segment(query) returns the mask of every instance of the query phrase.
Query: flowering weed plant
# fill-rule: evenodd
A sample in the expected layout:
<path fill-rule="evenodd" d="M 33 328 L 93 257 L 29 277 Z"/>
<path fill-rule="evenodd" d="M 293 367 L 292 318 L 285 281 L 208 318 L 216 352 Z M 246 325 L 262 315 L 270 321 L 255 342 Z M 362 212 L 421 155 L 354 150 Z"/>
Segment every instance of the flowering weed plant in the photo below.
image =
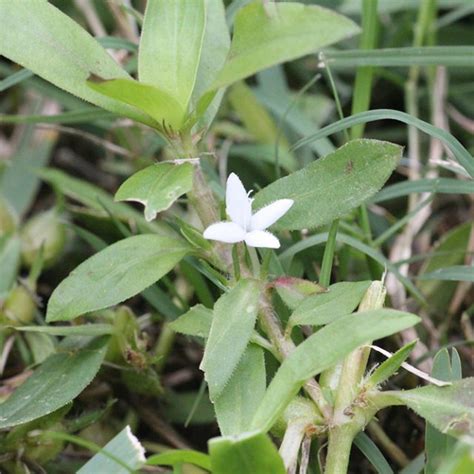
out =
<path fill-rule="evenodd" d="M 382 2 L 368 1 L 351 17 L 309 2 L 191 0 L 132 2 L 57 2 L 60 8 L 45 0 L 0 0 L 0 70 L 12 73 L 0 83 L 3 89 L 27 84 L 48 97 L 41 110 L 50 115 L 0 116 L 5 123 L 44 121 L 63 124 L 41 133 L 22 157 L 37 152 L 34 170 L 13 157 L 1 176 L 0 239 L 2 343 L 0 371 L 5 376 L 0 407 L 0 471 L 10 473 L 43 472 L 155 472 L 233 474 L 286 474 L 363 472 L 370 463 L 377 472 L 393 472 L 379 445 L 393 464 L 406 467 L 406 472 L 448 473 L 474 472 L 474 378 L 462 378 L 459 352 L 436 351 L 442 343 L 458 344 L 464 356 L 469 345 L 443 337 L 429 320 L 430 299 L 443 293 L 439 281 L 462 281 L 449 292 L 448 305 L 434 314 L 462 315 L 467 335 L 472 307 L 472 221 L 455 229 L 413 275 L 407 271 L 424 239 L 413 241 L 430 217 L 431 192 L 467 194 L 472 209 L 474 159 L 462 143 L 447 132 L 435 112 L 435 126 L 420 119 L 416 94 L 422 65 L 472 66 L 472 52 L 460 46 L 448 51 L 432 46 L 436 12 L 433 1 L 421 1 L 413 48 L 377 50 L 377 21 L 393 18 Z M 375 68 L 409 67 L 406 95 L 408 113 L 388 109 L 368 110 Z M 77 157 L 85 152 L 81 147 L 70 154 L 89 178 L 84 181 L 46 164 L 62 131 L 106 150 L 102 168 Z M 391 439 L 377 420 L 396 406 L 416 413 L 418 430 L 427 425 L 422 454 L 410 452 L 410 458 Z M 409 126 L 408 148 L 383 140 L 386 128 L 363 139 L 366 122 L 393 119 Z M 55 206 L 30 218 L 29 213 L 41 179 L 55 191 Z M 408 212 L 397 221 L 385 201 L 411 194 Z M 294 84 L 302 83 L 300 94 L 289 93 L 282 62 L 298 65 L 288 71 Z M 422 131 L 433 141 L 429 163 L 421 163 Z M 110 173 L 114 177 L 107 187 L 116 190 L 114 198 L 91 182 Z M 355 71 L 354 92 L 350 88 L 342 67 Z M 186 440 L 184 426 L 206 424 Z M 364 455 L 362 465 L 350 452 L 354 443 Z M 402 81 L 398 73 L 384 70 L 384 80 Z M 430 76 L 424 98 L 432 90 L 442 86 Z M 78 14 L 97 39 L 74 20 Z M 113 24 L 121 35 L 105 36 Z"/>

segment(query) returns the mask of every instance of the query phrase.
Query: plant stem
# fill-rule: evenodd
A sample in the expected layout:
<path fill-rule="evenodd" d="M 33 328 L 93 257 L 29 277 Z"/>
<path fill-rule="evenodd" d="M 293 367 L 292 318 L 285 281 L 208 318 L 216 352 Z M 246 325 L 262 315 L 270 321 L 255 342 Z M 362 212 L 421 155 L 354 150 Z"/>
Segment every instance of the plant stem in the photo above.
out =
<path fill-rule="evenodd" d="M 355 435 L 353 427 L 349 425 L 343 425 L 330 430 L 329 435 L 328 455 L 327 456 L 325 470 L 325 474 L 346 474 L 348 469 L 350 455 L 353 439 Z"/>
<path fill-rule="evenodd" d="M 319 280 L 319 284 L 324 287 L 328 287 L 330 283 L 331 274 L 333 263 L 336 244 L 336 237 L 339 223 L 339 219 L 335 219 L 331 224 L 328 237 L 325 248 L 322 262 L 320 276 Z"/>
<path fill-rule="evenodd" d="M 259 318 L 260 325 L 276 349 L 282 360 L 290 355 L 295 348 L 295 345 L 291 339 L 284 337 L 280 322 L 278 318 L 274 312 L 268 295 L 264 295 L 261 299 Z M 332 415 L 332 410 L 325 398 L 318 383 L 314 378 L 305 383 L 303 388 L 313 401 L 325 419 L 329 420 Z"/>

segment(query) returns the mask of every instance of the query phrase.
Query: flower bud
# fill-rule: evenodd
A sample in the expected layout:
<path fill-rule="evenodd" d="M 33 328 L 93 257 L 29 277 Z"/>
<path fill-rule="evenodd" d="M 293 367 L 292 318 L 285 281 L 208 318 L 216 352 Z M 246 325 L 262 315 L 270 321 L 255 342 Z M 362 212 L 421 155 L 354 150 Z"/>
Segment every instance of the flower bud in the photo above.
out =
<path fill-rule="evenodd" d="M 26 325 L 30 324 L 34 318 L 36 306 L 34 296 L 29 289 L 22 285 L 18 285 L 11 290 L 5 301 L 1 311 L 2 315 L 1 319 L 7 324 L 15 326 Z"/>
<path fill-rule="evenodd" d="M 60 220 L 55 210 L 50 210 L 34 216 L 26 223 L 21 232 L 22 246 L 22 258 L 23 262 L 26 266 L 31 267 L 37 256 L 39 251 L 43 246 L 43 267 L 49 267 L 59 258 L 65 246 L 66 234 L 65 226 Z"/>

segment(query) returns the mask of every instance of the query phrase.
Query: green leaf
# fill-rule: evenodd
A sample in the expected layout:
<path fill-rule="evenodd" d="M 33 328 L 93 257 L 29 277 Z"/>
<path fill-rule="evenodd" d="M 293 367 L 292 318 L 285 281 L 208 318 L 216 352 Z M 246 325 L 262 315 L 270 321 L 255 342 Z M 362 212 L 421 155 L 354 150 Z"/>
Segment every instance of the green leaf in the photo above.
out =
<path fill-rule="evenodd" d="M 227 474 L 231 473 L 248 474 L 287 474 L 282 460 L 277 451 L 275 446 L 266 434 L 253 432 L 255 433 L 246 433 L 237 437 L 224 437 L 211 439 L 209 443 L 209 449 L 211 458 L 212 474 Z"/>
<path fill-rule="evenodd" d="M 0 237 L 0 268 L 2 269 L 0 273 L 0 297 L 5 296 L 12 286 L 15 281 L 19 267 L 20 261 L 21 242 L 18 236 L 14 235 L 4 235 Z"/>
<path fill-rule="evenodd" d="M 206 29 L 204 35 L 201 54 L 200 61 L 195 84 L 191 100 L 193 109 L 197 107 L 199 100 L 209 88 L 224 64 L 230 47 L 230 36 L 226 21 L 224 4 L 222 0 L 206 0 Z M 216 115 L 224 93 L 217 93 L 209 105 L 199 118 L 198 127 L 200 128 L 207 129 Z"/>
<path fill-rule="evenodd" d="M 393 474 L 393 471 L 383 455 L 379 449 L 371 439 L 363 432 L 359 432 L 355 438 L 354 443 L 357 447 L 365 456 L 371 463 L 379 474 Z"/>
<path fill-rule="evenodd" d="M 117 304 L 137 294 L 157 281 L 168 272 L 190 251 L 190 247 L 181 240 L 150 234 L 143 234 L 124 239 L 111 245 L 88 259 L 77 267 L 54 291 L 49 300 L 46 321 L 53 321 L 70 320 L 82 314 Z"/>
<path fill-rule="evenodd" d="M 362 139 L 351 141 L 334 152 L 312 163 L 301 170 L 291 174 L 276 181 L 256 194 L 254 206 L 256 210 L 278 199 L 289 198 L 295 201 L 290 211 L 275 224 L 274 228 L 293 230 L 318 227 L 346 214 L 376 193 L 387 180 L 397 165 L 401 156 L 401 147 L 390 143 L 375 140 Z"/>
<path fill-rule="evenodd" d="M 108 336 L 92 341 L 86 348 L 57 353 L 47 358 L 43 363 L 0 407 L 0 429 L 18 425 L 46 415 L 65 405 L 79 395 L 95 376 L 101 365 L 106 352 Z"/>
<path fill-rule="evenodd" d="M 471 177 L 474 177 L 474 158 L 464 146 L 452 135 L 444 129 L 438 128 L 411 115 L 400 111 L 388 109 L 378 109 L 356 114 L 339 120 L 323 128 L 317 132 L 305 138 L 301 139 L 292 146 L 291 150 L 295 150 L 312 142 L 328 136 L 332 134 L 346 129 L 358 124 L 371 122 L 385 119 L 396 120 L 416 128 L 443 142 L 453 153 L 456 159 L 465 169 Z"/>
<path fill-rule="evenodd" d="M 166 92 L 156 87 L 129 79 L 118 79 L 106 80 L 100 77 L 89 77 L 87 84 L 89 88 L 105 96 L 135 107 L 144 112 L 153 119 L 155 127 L 165 132 L 170 128 L 176 132 L 181 128 L 185 115 L 185 111 L 179 102 Z"/>
<path fill-rule="evenodd" d="M 154 455 L 148 458 L 146 464 L 149 465 L 163 465 L 174 466 L 186 463 L 187 464 L 193 464 L 210 471 L 211 467 L 210 457 L 207 455 L 198 451 L 181 449 L 179 450 L 174 450 L 166 451 L 163 453 Z"/>
<path fill-rule="evenodd" d="M 285 276 L 277 279 L 272 282 L 272 285 L 275 289 L 282 300 L 291 310 L 295 310 L 305 299 L 316 294 L 325 293 L 326 289 L 318 284 L 310 281 L 298 278 Z"/>
<path fill-rule="evenodd" d="M 472 444 L 460 442 L 458 442 L 456 446 L 450 451 L 449 451 L 444 459 L 442 464 L 436 472 L 436 474 L 469 474 L 474 472 L 474 454 L 472 450 Z"/>
<path fill-rule="evenodd" d="M 128 474 L 141 468 L 145 462 L 145 450 L 138 440 L 131 431 L 130 426 L 127 425 L 123 430 L 104 446 L 102 451 L 98 453 L 93 457 L 83 466 L 77 472 L 77 474 L 92 474 L 112 472 L 115 474 Z M 118 464 L 114 459 L 106 455 L 105 452 L 110 454 L 124 463 L 130 469 L 126 469 L 123 465 Z"/>
<path fill-rule="evenodd" d="M 349 314 L 324 327 L 303 342 L 284 360 L 270 384 L 263 400 L 252 422 L 252 428 L 268 431 L 304 383 L 311 378 L 339 362 L 348 354 L 364 343 L 382 338 L 414 325 L 419 321 L 418 317 L 412 314 L 389 309 L 381 309 Z"/>
<path fill-rule="evenodd" d="M 19 326 L 14 328 L 18 331 L 40 333 L 58 336 L 95 336 L 110 335 L 114 333 L 114 327 L 110 324 L 79 324 L 81 325 L 61 326 Z"/>
<path fill-rule="evenodd" d="M 474 61 L 472 55 L 472 49 L 468 46 L 433 46 L 431 47 L 411 47 L 374 49 L 370 51 L 360 49 L 354 50 L 328 51 L 326 57 L 331 67 L 345 67 L 352 68 L 360 66 L 394 67 L 418 65 L 437 65 L 470 67 L 474 66 Z"/>
<path fill-rule="evenodd" d="M 253 344 L 249 344 L 243 355 L 232 376 L 219 397 L 216 399 L 214 404 L 218 423 L 222 435 L 237 435 L 249 431 L 252 419 L 257 409 L 263 398 L 266 387 L 266 375 L 263 349 Z"/>
<path fill-rule="evenodd" d="M 330 10 L 315 6 L 308 6 L 297 3 L 279 3 L 254 1 L 238 11 L 235 19 L 233 36 L 230 50 L 225 64 L 214 83 L 212 88 L 219 88 L 250 76 L 273 65 L 300 57 L 309 54 L 357 33 L 360 29 L 352 21 Z"/>
<path fill-rule="evenodd" d="M 208 383 L 211 401 L 215 401 L 222 392 L 243 355 L 253 332 L 258 310 L 258 302 L 261 290 L 261 282 L 251 279 L 241 279 L 238 283 L 218 300 L 215 305 L 210 333 L 206 345 L 201 365 L 201 369 L 205 372 L 205 378 Z"/>
<path fill-rule="evenodd" d="M 139 202 L 145 206 L 145 217 L 148 222 L 156 218 L 157 213 L 167 209 L 175 202 L 177 198 L 191 190 L 193 185 L 193 165 L 189 163 L 178 164 L 168 163 L 160 163 L 148 167 L 139 171 L 133 175 L 122 184 L 115 195 L 115 200 L 122 201 L 135 201 Z"/>
<path fill-rule="evenodd" d="M 442 462 L 453 450 L 455 443 L 455 439 L 439 431 L 427 422 L 425 430 L 425 443 L 426 461 L 425 474 L 434 474 L 440 466 Z M 450 355 L 447 349 L 443 349 L 438 352 L 434 358 L 431 375 L 439 380 L 452 381 L 461 379 L 462 373 L 455 373 L 454 367 L 452 367 Z M 453 357 L 455 360 L 457 352 L 453 348 Z"/>
<path fill-rule="evenodd" d="M 119 219 L 134 224 L 138 224 L 140 228 L 145 228 L 151 231 L 166 235 L 176 235 L 169 227 L 161 222 L 147 222 L 142 213 L 134 209 L 130 205 L 123 203 L 114 201 L 112 196 L 99 187 L 80 179 L 75 178 L 57 169 L 51 168 L 40 170 L 39 174 L 44 180 L 70 198 L 108 217 L 104 210 L 104 206 L 111 213 Z"/>
<path fill-rule="evenodd" d="M 367 388 L 372 387 L 379 385 L 385 381 L 397 371 L 403 362 L 407 359 L 411 352 L 414 348 L 417 342 L 417 339 L 405 345 L 393 354 L 390 358 L 386 360 L 378 367 L 377 367 L 368 380 L 365 385 Z"/>
<path fill-rule="evenodd" d="M 138 71 L 140 81 L 154 86 L 167 93 L 178 101 L 182 110 L 186 111 L 193 91 L 198 71 L 206 23 L 206 10 L 207 2 L 203 0 L 176 0 L 172 2 L 168 0 L 149 0 L 147 4 L 144 19 L 139 50 Z"/>
<path fill-rule="evenodd" d="M 474 194 L 474 181 L 470 180 L 463 181 L 459 179 L 449 178 L 424 178 L 424 179 L 404 181 L 387 186 L 375 195 L 370 201 L 374 203 L 378 203 L 404 196 L 410 195 L 412 193 L 425 193 L 423 192 L 446 194 Z"/>
<path fill-rule="evenodd" d="M 233 85 L 228 92 L 228 98 L 230 103 L 245 126 L 246 130 L 255 138 L 258 143 L 272 145 L 274 155 L 274 143 L 279 139 L 279 133 L 277 125 L 271 115 L 262 104 L 258 101 L 250 87 L 242 81 Z M 291 168 L 295 169 L 297 165 L 295 157 L 288 153 L 288 143 L 283 135 L 280 139 L 280 146 L 286 154 L 287 159 L 290 163 Z"/>
<path fill-rule="evenodd" d="M 200 304 L 198 304 L 169 324 L 170 328 L 177 332 L 191 336 L 201 337 L 206 339 L 209 335 L 212 323 L 212 310 L 211 310 Z"/>
<path fill-rule="evenodd" d="M 86 82 L 91 73 L 105 79 L 128 78 L 128 74 L 119 66 L 98 42 L 74 21 L 51 4 L 45 0 L 28 1 L 21 0 L 13 2 L 4 1 L 0 2 L 0 18 L 8 19 L 8 27 L 0 28 L 0 54 L 28 69 L 56 86 L 100 107 L 149 125 L 153 125 L 153 121 L 146 115 L 122 102 L 107 97 L 87 87 Z"/>
<path fill-rule="evenodd" d="M 371 281 L 363 281 L 361 282 L 343 282 L 334 284 L 329 287 L 326 292 L 307 297 L 295 310 L 291 315 L 289 323 L 291 326 L 298 325 L 322 325 L 327 324 L 333 321 L 337 318 L 351 313 L 359 304 L 370 285 Z"/>
<path fill-rule="evenodd" d="M 412 409 L 440 431 L 455 437 L 461 437 L 465 436 L 474 440 L 474 378 L 466 378 L 458 381 L 454 381 L 451 385 L 443 387 L 429 386 L 403 391 L 390 391 L 382 393 L 382 397 L 386 400 L 388 404 L 401 404 L 406 405 Z"/>
<path fill-rule="evenodd" d="M 466 253 L 468 249 L 472 225 L 469 221 L 452 229 L 443 235 L 441 239 L 436 243 L 433 249 L 433 256 L 427 258 L 419 272 L 421 274 L 431 273 L 442 268 L 460 265 L 464 263 Z M 457 287 L 459 283 L 450 281 L 436 280 L 419 280 L 417 284 L 429 303 L 430 307 L 435 308 L 437 313 L 447 311 Z"/>
<path fill-rule="evenodd" d="M 40 364 L 50 356 L 56 352 L 55 339 L 51 336 L 47 334 L 36 332 L 28 332 L 24 335 L 30 349 L 33 359 L 33 364 Z"/>
<path fill-rule="evenodd" d="M 432 272 L 425 273 L 419 276 L 418 279 L 423 280 L 437 280 L 460 281 L 465 281 L 474 282 L 474 266 L 470 265 L 459 265 L 451 267 L 441 268 L 436 270 Z"/>

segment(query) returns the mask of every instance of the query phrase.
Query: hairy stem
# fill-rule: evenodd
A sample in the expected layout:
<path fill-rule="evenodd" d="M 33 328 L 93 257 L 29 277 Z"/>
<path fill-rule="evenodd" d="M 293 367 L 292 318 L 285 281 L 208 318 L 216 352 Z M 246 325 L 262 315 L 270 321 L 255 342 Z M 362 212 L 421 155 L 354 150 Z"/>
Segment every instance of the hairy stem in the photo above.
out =
<path fill-rule="evenodd" d="M 291 339 L 285 338 L 282 329 L 280 322 L 273 309 L 268 295 L 264 295 L 261 300 L 259 319 L 260 325 L 276 349 L 282 360 L 290 355 L 295 348 L 295 345 Z M 325 398 L 317 381 L 312 379 L 305 383 L 303 388 L 316 405 L 325 419 L 329 420 L 332 414 L 331 408 Z"/>

